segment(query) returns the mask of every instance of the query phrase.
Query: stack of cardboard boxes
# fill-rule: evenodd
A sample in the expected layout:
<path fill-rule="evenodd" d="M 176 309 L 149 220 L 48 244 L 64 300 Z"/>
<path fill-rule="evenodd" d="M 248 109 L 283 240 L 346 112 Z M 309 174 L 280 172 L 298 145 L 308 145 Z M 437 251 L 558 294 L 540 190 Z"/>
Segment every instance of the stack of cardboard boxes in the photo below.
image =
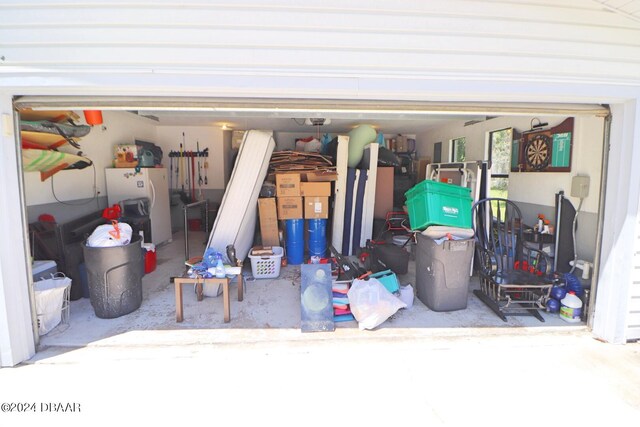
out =
<path fill-rule="evenodd" d="M 331 181 L 315 182 L 303 182 L 299 173 L 280 173 L 275 175 L 276 185 L 276 198 L 259 198 L 259 212 L 262 241 L 265 246 L 279 246 L 278 220 L 297 219 L 328 219 L 329 205 L 329 198 L 331 194 Z"/>

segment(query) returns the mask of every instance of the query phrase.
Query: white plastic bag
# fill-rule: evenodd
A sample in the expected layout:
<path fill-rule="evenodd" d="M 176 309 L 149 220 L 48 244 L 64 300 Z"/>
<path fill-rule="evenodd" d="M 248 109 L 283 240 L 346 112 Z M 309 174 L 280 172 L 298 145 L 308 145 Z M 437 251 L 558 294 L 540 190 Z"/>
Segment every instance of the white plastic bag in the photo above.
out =
<path fill-rule="evenodd" d="M 62 311 L 65 307 L 65 303 L 68 304 L 68 291 L 72 281 L 62 273 L 56 273 L 56 275 L 49 279 L 45 279 L 34 282 L 34 290 L 39 333 L 41 335 L 45 335 L 58 325 L 62 319 Z"/>
<path fill-rule="evenodd" d="M 358 322 L 360 330 L 368 329 L 372 329 L 380 325 L 401 308 L 405 308 L 406 304 L 386 289 L 379 280 L 372 278 L 368 280 L 362 280 L 358 279 L 354 280 L 347 294 L 349 301 L 351 311 Z"/>
<path fill-rule="evenodd" d="M 117 223 L 115 224 L 101 225 L 96 228 L 87 240 L 87 246 L 92 247 L 108 247 L 123 246 L 128 244 L 131 242 L 132 230 L 131 225 L 124 223 Z"/>
<path fill-rule="evenodd" d="M 410 283 L 406 285 L 404 285 L 400 286 L 400 299 L 406 304 L 406 308 L 409 309 L 413 306 L 414 298 L 414 290 Z"/>

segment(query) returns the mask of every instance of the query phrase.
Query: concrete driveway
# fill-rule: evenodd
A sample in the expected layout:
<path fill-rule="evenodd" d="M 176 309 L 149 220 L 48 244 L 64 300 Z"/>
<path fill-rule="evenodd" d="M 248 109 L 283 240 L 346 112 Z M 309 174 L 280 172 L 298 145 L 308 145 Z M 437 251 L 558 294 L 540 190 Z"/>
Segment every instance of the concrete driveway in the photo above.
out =
<path fill-rule="evenodd" d="M 211 425 L 222 422 L 232 425 L 352 425 L 356 426 L 413 425 L 533 425 L 565 423 L 591 425 L 616 422 L 620 425 L 635 425 L 640 419 L 640 343 L 617 346 L 596 341 L 586 330 L 543 331 L 534 328 L 394 329 L 368 331 L 346 328 L 330 333 L 303 334 L 293 329 L 249 330 L 132 331 L 115 338 L 76 348 L 51 346 L 40 351 L 33 360 L 13 368 L 0 369 L 0 403 L 12 403 L 11 412 L 0 412 L 1 426 L 41 426 L 176 425 Z"/>

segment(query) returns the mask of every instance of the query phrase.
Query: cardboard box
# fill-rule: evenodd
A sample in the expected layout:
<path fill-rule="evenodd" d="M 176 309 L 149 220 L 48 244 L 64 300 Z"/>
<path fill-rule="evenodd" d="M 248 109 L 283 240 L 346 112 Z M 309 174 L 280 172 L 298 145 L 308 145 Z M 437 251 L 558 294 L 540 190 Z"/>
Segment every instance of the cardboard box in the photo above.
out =
<path fill-rule="evenodd" d="M 300 196 L 300 174 L 282 174 L 278 173 L 276 176 L 276 197 L 285 197 Z"/>
<path fill-rule="evenodd" d="M 374 211 L 374 219 L 386 219 L 387 212 L 394 211 L 394 167 L 378 167 L 377 172 Z"/>
<path fill-rule="evenodd" d="M 277 206 L 278 218 L 279 220 L 294 219 L 303 219 L 303 197 L 277 197 Z"/>
<path fill-rule="evenodd" d="M 132 144 L 119 144 L 115 146 L 114 159 L 114 167 L 119 168 L 134 167 L 138 165 L 138 149 L 136 145 Z"/>
<path fill-rule="evenodd" d="M 276 198 L 259 198 L 258 201 L 259 216 L 261 236 L 263 246 L 279 246 L 278 218 L 277 217 Z"/>
<path fill-rule="evenodd" d="M 304 219 L 319 219 L 328 218 L 328 197 L 304 197 Z"/>
<path fill-rule="evenodd" d="M 407 153 L 414 152 L 416 144 L 415 139 L 404 135 L 399 135 L 396 137 L 395 150 L 398 153 Z"/>
<path fill-rule="evenodd" d="M 300 182 L 300 195 L 304 197 L 327 197 L 331 196 L 331 182 Z"/>
<path fill-rule="evenodd" d="M 306 181 L 311 182 L 326 182 L 337 181 L 337 172 L 334 170 L 320 170 L 318 171 L 308 171 L 304 173 Z"/>

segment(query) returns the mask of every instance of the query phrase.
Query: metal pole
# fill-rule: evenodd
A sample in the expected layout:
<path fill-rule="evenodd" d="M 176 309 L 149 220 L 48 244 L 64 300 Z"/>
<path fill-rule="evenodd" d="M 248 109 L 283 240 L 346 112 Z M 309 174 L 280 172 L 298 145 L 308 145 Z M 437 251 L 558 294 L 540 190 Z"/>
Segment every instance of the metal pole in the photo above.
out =
<path fill-rule="evenodd" d="M 184 221 L 185 251 L 185 260 L 186 262 L 189 258 L 189 252 L 188 231 L 188 218 L 187 220 L 188 205 L 184 205 L 183 208 Z"/>
<path fill-rule="evenodd" d="M 205 235 L 208 236 L 209 234 L 209 228 L 208 224 L 209 220 L 208 219 L 209 217 L 208 200 L 205 200 Z"/>
<path fill-rule="evenodd" d="M 564 198 L 564 193 L 565 192 L 561 191 L 556 194 L 556 203 L 557 207 L 556 218 L 555 241 L 554 249 L 553 272 L 557 272 L 557 267 L 559 248 L 559 243 L 558 245 L 560 235 L 561 223 L 560 223 L 562 207 L 562 202 Z M 539 236 L 541 240 L 543 236 Z"/>

